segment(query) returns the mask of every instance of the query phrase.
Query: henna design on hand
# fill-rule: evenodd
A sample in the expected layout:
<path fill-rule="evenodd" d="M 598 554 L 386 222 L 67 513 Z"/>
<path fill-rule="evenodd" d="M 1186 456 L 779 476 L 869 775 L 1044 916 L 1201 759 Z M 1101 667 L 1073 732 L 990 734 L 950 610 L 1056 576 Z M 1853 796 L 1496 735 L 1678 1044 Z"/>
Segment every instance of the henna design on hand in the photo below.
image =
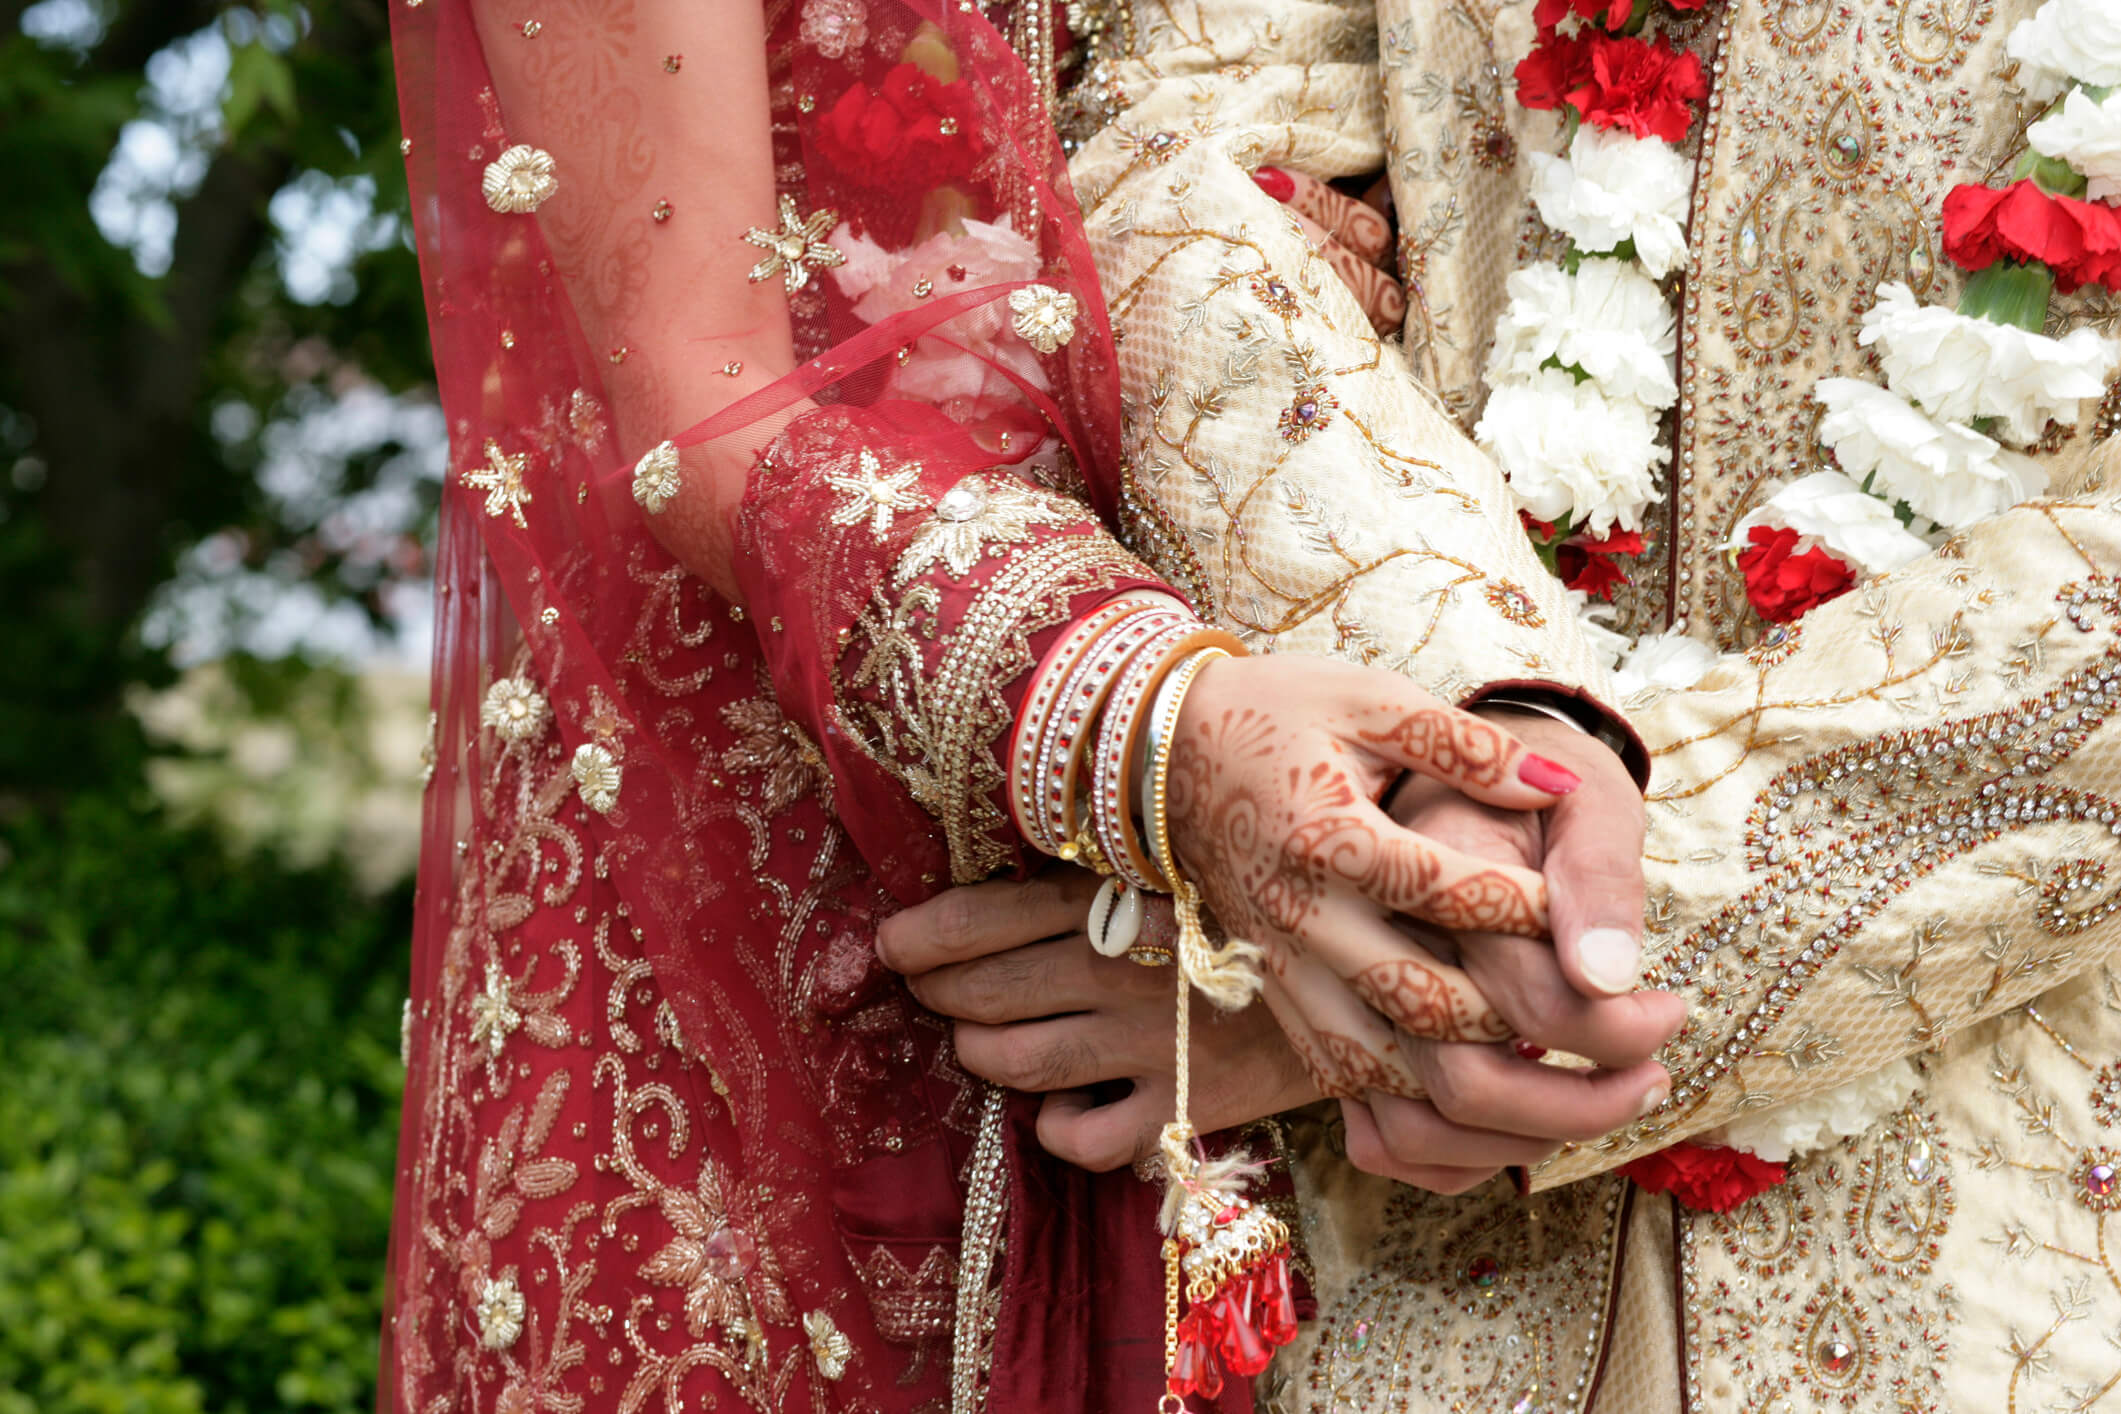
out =
<path fill-rule="evenodd" d="M 1391 748 L 1412 758 L 1428 762 L 1437 773 L 1475 785 L 1499 785 L 1505 780 L 1505 768 L 1515 744 L 1499 729 L 1467 714 L 1437 706 L 1406 713 L 1383 731 L 1359 730 L 1356 737 L 1365 744 Z"/>
<path fill-rule="evenodd" d="M 1272 976 L 1286 979 L 1298 959 L 1312 953 L 1350 990 L 1345 1002 L 1383 1012 L 1413 1038 L 1488 1041 L 1510 1034 L 1466 982 L 1450 983 L 1433 959 L 1408 958 L 1362 917 L 1392 909 L 1455 931 L 1539 933 L 1545 898 L 1536 874 L 1478 863 L 1395 827 L 1373 804 L 1403 758 L 1423 763 L 1455 785 L 1501 785 L 1518 748 L 1508 732 L 1451 709 L 1400 683 L 1373 698 L 1370 673 L 1264 661 L 1212 665 L 1195 684 L 1173 741 L 1167 799 L 1172 844 L 1183 869 L 1222 928 L 1261 947 Z M 1322 1016 L 1299 1004 L 1276 1009 L 1297 1053 L 1322 1092 L 1346 1096 L 1371 1090 L 1420 1095 L 1413 1072 L 1382 1025 L 1375 1036 L 1319 1028 Z M 1354 932 L 1343 938 L 1328 928 L 1328 914 L 1350 920 Z"/>
<path fill-rule="evenodd" d="M 1410 957 L 1376 963 L 1351 979 L 1351 985 L 1363 1000 L 1411 1036 L 1438 1041 L 1483 1043 L 1504 1040 L 1514 1033 L 1492 1008 L 1477 1006 L 1455 986 L 1434 962 Z"/>

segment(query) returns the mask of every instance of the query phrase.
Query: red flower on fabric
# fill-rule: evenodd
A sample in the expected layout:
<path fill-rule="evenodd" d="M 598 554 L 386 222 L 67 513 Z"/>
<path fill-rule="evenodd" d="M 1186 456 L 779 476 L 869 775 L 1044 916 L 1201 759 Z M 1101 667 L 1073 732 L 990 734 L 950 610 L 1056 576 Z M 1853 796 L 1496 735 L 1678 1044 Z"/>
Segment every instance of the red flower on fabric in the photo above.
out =
<path fill-rule="evenodd" d="M 1750 547 L 1741 551 L 1737 560 L 1749 601 L 1765 620 L 1781 623 L 1792 622 L 1811 609 L 1844 593 L 1855 583 L 1855 571 L 1845 562 L 1819 547 L 1795 553 L 1801 535 L 1793 529 L 1756 526 L 1749 531 Z"/>
<path fill-rule="evenodd" d="M 1644 547 L 1641 532 L 1614 529 L 1603 538 L 1579 536 L 1563 544 L 1557 552 L 1557 567 L 1566 588 L 1583 591 L 1592 598 L 1609 602 L 1618 586 L 1631 582 L 1616 557 L 1639 555 Z"/>
<path fill-rule="evenodd" d="M 1953 188 L 1943 203 L 1944 248 L 1948 257 L 1968 271 L 1983 270 L 2000 259 L 2043 263 L 2053 272 L 2057 289 L 2066 294 L 2091 283 L 2121 294 L 2121 210 L 2101 202 L 2089 202 L 2047 193 L 2029 178 L 2000 189 L 1969 185 Z"/>
<path fill-rule="evenodd" d="M 1697 55 L 1673 47 L 1585 30 L 1570 38 L 1546 30 L 1516 70 L 1519 102 L 1529 109 L 1553 109 L 1565 103 L 1576 109 L 1582 120 L 1600 128 L 1624 129 L 1636 136 L 1676 143 L 1683 140 L 1694 119 L 1694 106 L 1708 95 L 1707 78 Z"/>
<path fill-rule="evenodd" d="M 1552 31 L 1567 15 L 1575 14 L 1610 31 L 1617 31 L 1629 21 L 1633 11 L 1633 0 L 1538 0 L 1534 13 L 1535 26 L 1542 32 Z"/>
<path fill-rule="evenodd" d="M 1585 122 L 1607 129 L 1625 129 L 1638 138 L 1655 138 L 1674 145 L 1684 139 L 1694 119 L 1694 105 L 1707 98 L 1708 82 L 1697 54 L 1635 38 L 1594 37 L 1592 41 L 1592 86 L 1585 101 L 1575 102 Z"/>
<path fill-rule="evenodd" d="M 1787 1178 L 1786 1164 L 1763 1160 L 1742 1149 L 1681 1143 L 1623 1166 L 1620 1171 L 1649 1192 L 1670 1192 L 1683 1206 L 1700 1211 L 1726 1212 Z"/>
<path fill-rule="evenodd" d="M 1590 83 L 1592 78 L 1591 37 L 1588 32 L 1566 37 L 1544 30 L 1530 52 L 1515 68 L 1518 101 L 1526 108 L 1543 111 L 1558 108 L 1565 102 L 1574 102 L 1572 95 Z"/>
<path fill-rule="evenodd" d="M 971 92 L 962 82 L 942 83 L 912 63 L 902 63 L 889 70 L 878 89 L 856 82 L 823 115 L 816 129 L 816 149 L 833 169 L 834 176 L 860 186 L 924 192 L 968 175 L 974 163 L 975 116 Z"/>

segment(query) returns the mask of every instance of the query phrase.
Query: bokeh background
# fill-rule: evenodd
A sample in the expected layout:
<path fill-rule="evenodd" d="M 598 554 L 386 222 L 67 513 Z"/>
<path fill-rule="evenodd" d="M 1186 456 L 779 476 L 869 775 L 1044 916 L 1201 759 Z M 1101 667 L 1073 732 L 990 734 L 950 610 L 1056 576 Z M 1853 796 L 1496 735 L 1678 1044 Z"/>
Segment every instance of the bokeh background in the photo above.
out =
<path fill-rule="evenodd" d="M 372 1409 L 400 1073 L 398 1042 L 426 709 L 430 537 L 444 456 L 400 171 L 385 0 L 213 3 L 184 0 L 0 0 L 0 1414 Z"/>

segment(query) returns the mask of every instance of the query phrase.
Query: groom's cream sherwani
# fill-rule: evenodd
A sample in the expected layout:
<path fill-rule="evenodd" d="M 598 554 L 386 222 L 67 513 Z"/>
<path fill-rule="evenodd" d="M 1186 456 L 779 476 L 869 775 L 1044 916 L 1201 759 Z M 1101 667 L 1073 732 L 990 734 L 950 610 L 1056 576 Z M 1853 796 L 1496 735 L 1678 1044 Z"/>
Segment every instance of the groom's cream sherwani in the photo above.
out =
<path fill-rule="evenodd" d="M 1688 995 L 1693 1019 L 1667 1055 L 1679 1083 L 1670 1105 L 1632 1130 L 1564 1152 L 1532 1175 L 1537 1194 L 1435 1198 L 1348 1170 L 1323 1122 L 1288 1126 L 1322 1315 L 1269 1374 L 1267 1405 L 1283 1411 L 2121 1411 L 2121 1017 L 2121 632 L 2121 501 L 2102 488 L 2121 391 L 2044 454 L 2060 496 L 1981 525 L 1926 560 L 1766 634 L 1717 548 L 1769 479 L 1820 466 L 1812 385 L 1824 375 L 1877 379 L 1854 335 L 1874 288 L 1893 279 L 1948 305 L 1957 278 L 1938 250 L 1938 206 L 1952 183 L 1998 177 L 2032 112 L 2009 88 L 2002 40 L 2030 0 L 1720 0 L 1689 35 L 1712 64 L 1682 300 L 1677 456 L 1642 581 L 1621 606 L 1633 632 L 1677 622 L 1728 654 L 1699 686 L 1616 702 L 1651 745 L 1649 980 Z M 1329 652 L 1401 669 L 1450 696 L 1499 679 L 1543 679 L 1613 693 L 1566 599 L 1529 550 L 1498 472 L 1467 438 L 1505 275 L 1551 240 L 1528 212 L 1526 152 L 1560 150 L 1557 124 L 1515 107 L 1506 76 L 1531 34 L 1529 2 L 1218 0 L 1145 3 L 1108 12 L 1073 169 L 1120 334 L 1133 471 L 1130 534 L 1160 568 L 1259 648 Z M 1328 177 L 1387 167 L 1395 184 L 1412 308 L 1404 347 L 1378 344 L 1350 298 L 1247 172 L 1269 162 Z M 1730 1126 L 1812 1148 L 1786 1184 L 1722 1217 L 1680 1210 L 1611 1173 L 1634 1156 Z M 2115 324 L 2121 308 L 2086 296 L 2061 305 L 2063 322 Z M 1281 416 L 1305 398 L 1325 404 L 1325 419 Z"/>

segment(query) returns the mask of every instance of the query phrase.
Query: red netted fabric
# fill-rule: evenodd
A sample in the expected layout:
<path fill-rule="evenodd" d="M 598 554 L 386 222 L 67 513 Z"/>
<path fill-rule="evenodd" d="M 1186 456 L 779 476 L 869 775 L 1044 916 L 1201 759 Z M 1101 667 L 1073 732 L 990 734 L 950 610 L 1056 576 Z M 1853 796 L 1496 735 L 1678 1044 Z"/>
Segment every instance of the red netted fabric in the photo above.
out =
<path fill-rule="evenodd" d="M 955 1068 L 945 1031 L 874 960 L 875 925 L 900 901 L 1025 862 L 999 793 L 1007 720 L 1049 636 L 1107 596 L 1152 583 L 1102 528 L 1117 480 L 1118 400 L 1110 335 L 1060 158 L 1030 78 L 976 7 L 878 0 L 766 4 L 393 0 L 392 13 L 416 234 L 452 451 L 442 516 L 431 777 L 426 798 L 382 1403 L 397 1411 L 892 1410 L 1148 1408 L 1161 1384 L 1154 1197 L 1132 1178 L 1061 1172 L 1038 1157 L 1024 1124 Z"/>

